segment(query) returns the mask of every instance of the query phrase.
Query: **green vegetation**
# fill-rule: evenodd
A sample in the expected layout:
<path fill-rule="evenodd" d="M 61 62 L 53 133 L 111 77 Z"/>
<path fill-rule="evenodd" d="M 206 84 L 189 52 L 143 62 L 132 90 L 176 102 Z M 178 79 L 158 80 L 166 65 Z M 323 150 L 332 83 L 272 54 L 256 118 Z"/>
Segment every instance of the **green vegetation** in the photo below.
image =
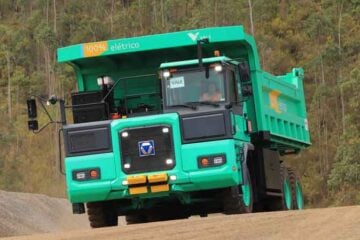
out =
<path fill-rule="evenodd" d="M 55 48 L 77 43 L 196 28 L 224 25 L 238 25 L 243 24 L 249 33 L 253 31 L 259 48 L 261 63 L 264 69 L 275 74 L 282 74 L 291 70 L 292 66 L 302 66 L 305 71 L 305 88 L 313 146 L 297 155 L 287 159 L 298 171 L 302 179 L 306 203 L 313 205 L 336 205 L 360 203 L 360 75 L 360 0 L 305 0 L 301 1 L 281 0 L 140 0 L 75 1 L 54 0 L 0 0 L 0 95 L 0 188 L 6 190 L 40 192 L 58 196 L 64 195 L 64 180 L 58 170 L 57 135 L 57 126 L 52 126 L 36 136 L 27 131 L 25 101 L 30 94 L 46 96 L 54 93 L 68 99 L 71 91 L 76 89 L 72 68 L 56 63 Z M 56 108 L 50 108 L 54 117 L 58 115 Z M 41 120 L 47 120 L 45 114 Z"/>

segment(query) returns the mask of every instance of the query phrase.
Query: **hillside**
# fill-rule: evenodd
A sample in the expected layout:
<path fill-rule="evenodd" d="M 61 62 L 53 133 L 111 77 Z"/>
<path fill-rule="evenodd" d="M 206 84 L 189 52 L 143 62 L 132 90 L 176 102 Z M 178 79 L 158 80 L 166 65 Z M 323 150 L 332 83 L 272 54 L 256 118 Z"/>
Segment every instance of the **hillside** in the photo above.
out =
<path fill-rule="evenodd" d="M 42 233 L 57 232 L 88 228 L 87 215 L 73 215 L 72 213 L 71 206 L 68 201 L 64 199 L 52 198 L 43 195 L 37 194 L 19 193 L 0 191 L 0 237 L 35 234 L 36 233 Z"/>

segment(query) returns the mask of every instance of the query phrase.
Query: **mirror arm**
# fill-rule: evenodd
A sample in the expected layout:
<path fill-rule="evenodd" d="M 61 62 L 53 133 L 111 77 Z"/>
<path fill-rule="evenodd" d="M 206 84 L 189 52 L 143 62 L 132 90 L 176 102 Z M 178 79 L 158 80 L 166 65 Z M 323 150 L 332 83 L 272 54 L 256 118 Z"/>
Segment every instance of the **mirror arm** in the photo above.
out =
<path fill-rule="evenodd" d="M 42 132 L 42 130 L 43 130 L 49 125 L 53 123 L 55 123 L 51 121 L 49 122 L 43 126 L 38 130 L 35 130 L 31 131 L 35 134 L 39 134 L 38 133 Z"/>
<path fill-rule="evenodd" d="M 39 100 L 39 102 L 42 108 L 49 119 L 49 122 L 47 123 L 39 129 L 37 130 L 33 130 L 31 131 L 35 134 L 37 134 L 41 132 L 48 126 L 51 124 L 60 124 L 64 125 L 66 124 L 65 105 L 65 101 L 62 99 L 58 99 L 58 100 L 60 103 L 60 109 L 61 117 L 61 121 L 54 121 L 50 114 L 47 110 L 43 102 L 47 102 L 50 101 L 40 96 L 35 95 L 31 96 Z"/>
<path fill-rule="evenodd" d="M 50 123 L 53 123 L 53 120 L 51 116 L 45 107 L 42 101 L 39 101 L 42 107 L 42 108 L 48 117 L 50 121 Z"/>
<path fill-rule="evenodd" d="M 203 61 L 202 59 L 203 57 L 202 44 L 208 44 L 209 42 L 209 38 L 204 38 L 197 40 L 197 48 L 198 62 L 199 68 L 202 68 L 203 66 Z"/>
<path fill-rule="evenodd" d="M 48 125 L 56 123 L 54 124 L 62 124 L 62 122 L 60 121 L 50 121 L 47 123 L 38 130 L 34 130 L 32 131 L 34 134 L 38 134 L 39 133 L 47 127 Z"/>
<path fill-rule="evenodd" d="M 227 109 L 232 109 L 233 105 L 233 102 L 231 102 L 225 105 L 226 110 Z"/>

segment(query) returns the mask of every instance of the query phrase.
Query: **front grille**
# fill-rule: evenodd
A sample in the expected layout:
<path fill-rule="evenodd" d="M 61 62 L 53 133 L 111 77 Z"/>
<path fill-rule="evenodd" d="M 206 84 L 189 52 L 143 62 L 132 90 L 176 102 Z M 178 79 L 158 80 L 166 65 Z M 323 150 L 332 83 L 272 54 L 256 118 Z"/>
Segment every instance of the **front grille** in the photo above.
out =
<path fill-rule="evenodd" d="M 120 132 L 119 133 L 122 169 L 126 173 L 134 173 L 167 170 L 172 169 L 175 165 L 175 160 L 172 136 L 172 130 L 170 126 L 166 125 L 161 125 L 159 126 L 154 126 L 150 127 L 126 129 Z"/>

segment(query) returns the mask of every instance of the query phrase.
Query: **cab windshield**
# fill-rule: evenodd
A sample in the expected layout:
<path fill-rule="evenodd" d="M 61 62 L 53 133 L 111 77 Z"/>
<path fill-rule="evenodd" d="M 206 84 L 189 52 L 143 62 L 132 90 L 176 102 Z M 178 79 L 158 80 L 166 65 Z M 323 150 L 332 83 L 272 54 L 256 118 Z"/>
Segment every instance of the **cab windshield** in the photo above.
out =
<path fill-rule="evenodd" d="M 213 102 L 225 102 L 225 94 L 224 75 L 223 71 L 217 71 L 213 68 L 210 67 L 208 77 L 205 71 L 200 69 L 181 71 L 173 73 L 168 77 L 164 79 L 165 83 L 165 87 L 166 105 L 171 106 L 186 105 L 190 103 Z"/>

